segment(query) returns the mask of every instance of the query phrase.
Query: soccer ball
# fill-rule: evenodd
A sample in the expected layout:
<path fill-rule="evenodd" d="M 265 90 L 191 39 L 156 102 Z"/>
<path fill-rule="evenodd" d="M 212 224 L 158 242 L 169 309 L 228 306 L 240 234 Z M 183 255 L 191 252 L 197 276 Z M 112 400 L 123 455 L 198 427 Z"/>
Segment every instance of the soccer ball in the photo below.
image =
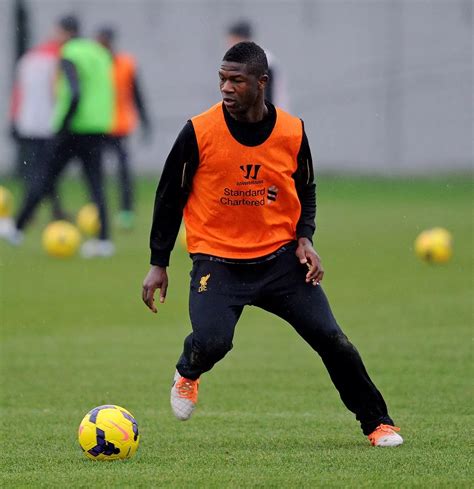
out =
<path fill-rule="evenodd" d="M 66 221 L 59 220 L 51 223 L 44 229 L 42 236 L 42 241 L 43 247 L 48 254 L 54 257 L 65 258 L 73 256 L 77 251 L 79 247 L 81 239 L 80 233 L 74 225 Z"/>
<path fill-rule="evenodd" d="M 81 232 L 88 236 L 95 236 L 99 233 L 101 225 L 97 208 L 95 204 L 89 203 L 82 207 L 78 213 L 76 220 L 76 223 Z"/>
<path fill-rule="evenodd" d="M 140 439 L 137 422 L 129 411 L 117 405 L 103 405 L 93 409 L 85 415 L 79 426 L 78 435 L 79 443 L 86 456 L 93 460 L 108 460 L 127 459 L 133 457 L 137 450 Z"/>
<path fill-rule="evenodd" d="M 417 238 L 415 242 L 415 252 L 418 257 L 425 261 L 435 263 L 443 263 L 448 261 L 452 255 L 452 236 L 446 229 L 438 227 L 437 228 L 429 229 L 422 232 Z"/>
<path fill-rule="evenodd" d="M 13 209 L 13 197 L 11 192 L 6 188 L 0 185 L 0 218 L 7 218 L 11 216 Z"/>

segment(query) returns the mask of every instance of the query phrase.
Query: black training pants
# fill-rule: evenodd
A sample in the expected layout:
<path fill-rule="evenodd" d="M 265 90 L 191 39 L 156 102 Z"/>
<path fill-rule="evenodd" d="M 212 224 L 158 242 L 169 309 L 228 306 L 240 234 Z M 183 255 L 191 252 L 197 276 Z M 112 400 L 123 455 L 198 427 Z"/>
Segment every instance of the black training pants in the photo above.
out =
<path fill-rule="evenodd" d="M 126 211 L 131 211 L 133 206 L 133 180 L 130 167 L 126 136 L 109 136 L 107 143 L 107 147 L 111 149 L 116 154 L 118 165 L 118 175 L 120 198 L 120 209 Z"/>
<path fill-rule="evenodd" d="M 38 184 L 38 180 L 44 179 L 45 173 L 44 165 L 48 163 L 45 158 L 49 155 L 52 142 L 52 138 L 21 138 L 18 143 L 21 157 L 20 176 L 23 180 L 25 184 L 25 195 L 28 195 Z M 45 197 L 51 200 L 53 219 L 61 219 L 64 214 L 61 205 L 60 196 L 54 183 Z"/>
<path fill-rule="evenodd" d="M 52 188 L 56 183 L 60 175 L 69 162 L 74 158 L 79 159 L 82 164 L 84 175 L 90 191 L 92 201 L 97 205 L 101 224 L 100 239 L 108 239 L 109 235 L 104 186 L 101 157 L 104 135 L 88 135 L 67 133 L 59 135 L 53 139 L 49 153 L 46 157 L 46 164 L 41 166 L 43 174 L 38 176 L 31 186 L 16 220 L 16 225 L 19 230 L 24 228 L 32 216 L 40 202 L 50 193 Z"/>
<path fill-rule="evenodd" d="M 369 377 L 358 351 L 349 341 L 336 322 L 321 286 L 313 286 L 305 282 L 306 266 L 300 264 L 295 255 L 295 246 L 290 246 L 288 250 L 268 262 L 251 265 L 238 265 L 206 260 L 195 260 L 191 275 L 190 312 L 193 332 L 185 339 L 183 352 L 177 364 L 177 368 L 181 375 L 194 380 L 209 370 L 231 350 L 234 330 L 244 306 L 249 305 L 260 307 L 275 314 L 290 323 L 300 336 L 320 355 L 343 402 L 360 422 L 364 434 L 369 434 L 381 423 L 393 425 L 383 398 Z"/>

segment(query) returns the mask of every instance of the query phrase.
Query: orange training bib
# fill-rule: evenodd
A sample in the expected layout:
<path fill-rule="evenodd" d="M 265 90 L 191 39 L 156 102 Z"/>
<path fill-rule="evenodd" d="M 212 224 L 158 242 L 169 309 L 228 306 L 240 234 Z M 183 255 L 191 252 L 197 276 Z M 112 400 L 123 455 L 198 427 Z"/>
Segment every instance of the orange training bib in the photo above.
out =
<path fill-rule="evenodd" d="M 193 187 L 184 211 L 184 218 L 187 234 L 187 244 L 189 253 L 204 253 L 226 258 L 245 259 L 260 257 L 271 253 L 289 241 L 296 239 L 296 226 L 300 216 L 301 208 L 292 176 L 297 168 L 297 157 L 301 144 L 303 131 L 301 120 L 277 108 L 277 117 L 273 131 L 264 143 L 254 147 L 244 146 L 234 139 L 226 125 L 222 103 L 191 119 L 198 143 L 200 162 L 193 181 Z"/>
<path fill-rule="evenodd" d="M 135 62 L 132 56 L 125 54 L 118 54 L 114 56 L 113 72 L 115 87 L 116 98 L 115 111 L 115 116 L 111 134 L 118 136 L 122 136 L 130 134 L 135 128 L 137 124 L 137 117 L 134 100 L 133 87 L 135 72 Z"/>

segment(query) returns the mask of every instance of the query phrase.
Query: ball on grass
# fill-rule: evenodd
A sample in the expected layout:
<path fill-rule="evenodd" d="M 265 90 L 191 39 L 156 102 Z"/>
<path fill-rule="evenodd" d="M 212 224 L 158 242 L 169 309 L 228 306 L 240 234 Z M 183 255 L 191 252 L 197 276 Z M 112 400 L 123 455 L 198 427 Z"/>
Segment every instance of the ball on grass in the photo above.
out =
<path fill-rule="evenodd" d="M 418 257 L 424 261 L 432 263 L 444 263 L 450 260 L 452 253 L 452 234 L 444 228 L 438 227 L 437 227 L 423 231 L 416 239 L 415 244 L 415 252 Z"/>
<path fill-rule="evenodd" d="M 7 218 L 11 216 L 13 211 L 13 195 L 6 187 L 0 186 L 0 218 Z"/>
<path fill-rule="evenodd" d="M 89 203 L 82 207 L 78 213 L 76 219 L 76 223 L 79 229 L 84 235 L 89 236 L 97 236 L 99 233 L 101 227 L 100 222 L 98 210 L 95 204 Z"/>
<path fill-rule="evenodd" d="M 59 258 L 67 258 L 73 256 L 78 250 L 81 240 L 80 234 L 77 228 L 72 224 L 66 221 L 59 220 L 51 223 L 44 229 L 42 236 L 42 243 L 44 248 L 48 255 Z"/>
<path fill-rule="evenodd" d="M 131 413 L 122 407 L 115 405 L 103 405 L 92 409 L 83 419 L 80 424 L 78 432 L 79 443 L 84 453 L 89 459 L 101 461 L 109 461 L 123 459 L 127 459 L 133 457 L 138 448 L 140 439 L 137 422 Z"/>

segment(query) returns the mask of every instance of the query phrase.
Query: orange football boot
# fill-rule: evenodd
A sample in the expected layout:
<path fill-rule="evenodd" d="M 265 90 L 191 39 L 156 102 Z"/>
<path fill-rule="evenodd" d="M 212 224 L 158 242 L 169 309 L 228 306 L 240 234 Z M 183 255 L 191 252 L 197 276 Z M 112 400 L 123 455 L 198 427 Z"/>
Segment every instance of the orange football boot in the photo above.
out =
<path fill-rule="evenodd" d="M 371 442 L 372 446 L 387 447 L 393 447 L 401 445 L 403 442 L 403 438 L 396 433 L 401 429 L 394 426 L 384 424 L 380 424 L 368 437 L 369 441 Z"/>
<path fill-rule="evenodd" d="M 198 398 L 198 390 L 200 379 L 194 380 L 188 379 L 180 375 L 178 371 L 176 370 L 171 391 L 171 405 L 174 415 L 180 420 L 184 421 L 190 418 L 196 406 Z"/>

